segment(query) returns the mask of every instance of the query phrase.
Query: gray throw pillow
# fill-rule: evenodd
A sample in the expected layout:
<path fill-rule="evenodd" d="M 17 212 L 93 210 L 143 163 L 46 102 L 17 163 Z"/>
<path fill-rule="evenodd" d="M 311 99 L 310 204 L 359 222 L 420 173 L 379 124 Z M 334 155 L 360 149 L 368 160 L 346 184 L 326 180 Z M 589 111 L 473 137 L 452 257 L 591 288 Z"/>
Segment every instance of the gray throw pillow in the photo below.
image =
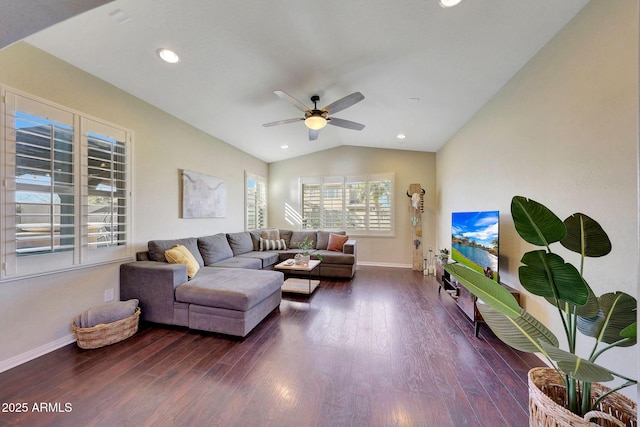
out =
<path fill-rule="evenodd" d="M 262 229 L 261 232 L 261 238 L 265 239 L 266 240 L 279 240 L 280 238 L 280 234 L 279 229 L 271 228 L 267 229 Z"/>

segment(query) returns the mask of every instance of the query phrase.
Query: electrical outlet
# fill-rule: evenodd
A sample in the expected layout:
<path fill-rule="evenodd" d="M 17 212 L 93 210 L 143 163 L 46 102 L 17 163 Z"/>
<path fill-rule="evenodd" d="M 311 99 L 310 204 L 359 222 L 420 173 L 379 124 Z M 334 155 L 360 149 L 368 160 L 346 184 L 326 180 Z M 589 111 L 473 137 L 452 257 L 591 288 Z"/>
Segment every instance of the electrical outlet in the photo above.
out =
<path fill-rule="evenodd" d="M 114 290 L 115 289 L 111 288 L 104 291 L 104 302 L 106 302 L 113 301 L 114 299 Z"/>

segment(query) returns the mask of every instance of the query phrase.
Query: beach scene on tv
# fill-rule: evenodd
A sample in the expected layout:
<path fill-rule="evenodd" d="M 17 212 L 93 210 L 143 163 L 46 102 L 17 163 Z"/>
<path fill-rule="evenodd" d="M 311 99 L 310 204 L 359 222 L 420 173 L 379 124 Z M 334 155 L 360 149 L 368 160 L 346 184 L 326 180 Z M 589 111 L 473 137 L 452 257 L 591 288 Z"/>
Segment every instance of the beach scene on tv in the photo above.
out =
<path fill-rule="evenodd" d="M 499 211 L 486 211 L 484 212 L 452 212 L 452 246 L 451 259 L 484 274 L 488 277 L 498 281 L 499 220 Z"/>

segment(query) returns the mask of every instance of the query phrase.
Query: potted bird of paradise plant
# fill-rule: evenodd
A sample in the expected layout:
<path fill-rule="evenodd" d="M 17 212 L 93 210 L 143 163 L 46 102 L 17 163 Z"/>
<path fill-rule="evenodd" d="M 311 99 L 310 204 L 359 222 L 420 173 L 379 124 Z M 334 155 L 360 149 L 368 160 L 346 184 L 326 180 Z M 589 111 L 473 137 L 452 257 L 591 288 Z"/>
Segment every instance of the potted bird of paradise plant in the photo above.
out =
<path fill-rule="evenodd" d="M 543 323 L 519 306 L 512 294 L 499 284 L 479 273 L 457 264 L 446 264 L 445 269 L 478 298 L 477 306 L 487 324 L 500 340 L 521 351 L 540 353 L 546 360 L 550 368 L 533 368 L 529 374 L 530 410 L 530 425 L 593 425 L 590 420 L 606 418 L 611 425 L 637 425 L 636 404 L 617 391 L 638 382 L 595 363 L 599 356 L 612 348 L 636 345 L 637 321 L 637 300 L 624 292 L 613 291 L 597 297 L 583 276 L 585 258 L 606 256 L 612 247 L 608 236 L 597 221 L 581 213 L 575 213 L 563 221 L 543 204 L 521 196 L 514 196 L 511 203 L 511 212 L 517 234 L 527 242 L 540 248 L 523 254 L 518 272 L 520 283 L 531 294 L 542 297 L 557 309 L 566 338 L 568 349 L 561 349 L 558 338 Z M 592 352 L 585 358 L 576 355 L 578 332 L 595 339 Z M 550 247 L 557 242 L 565 248 L 580 255 L 579 269 L 567 262 Z M 612 389 L 605 387 L 599 383 L 621 378 L 622 384 Z M 537 399 L 535 393 L 543 393 L 543 399 Z M 544 381 L 552 381 L 555 385 L 545 385 Z"/>

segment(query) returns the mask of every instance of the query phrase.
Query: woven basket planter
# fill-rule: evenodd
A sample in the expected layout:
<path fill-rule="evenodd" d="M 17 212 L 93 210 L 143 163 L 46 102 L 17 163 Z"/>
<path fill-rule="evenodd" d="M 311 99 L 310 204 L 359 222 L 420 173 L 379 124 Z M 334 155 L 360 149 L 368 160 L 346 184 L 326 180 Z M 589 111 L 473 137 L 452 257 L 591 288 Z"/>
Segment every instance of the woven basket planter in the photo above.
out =
<path fill-rule="evenodd" d="M 565 408 L 566 392 L 562 379 L 553 368 L 533 368 L 528 373 L 529 397 L 530 427 L 555 427 L 576 426 L 580 427 L 617 426 L 637 427 L 637 410 L 635 402 L 620 393 L 612 393 L 601 401 L 598 406 L 598 411 L 592 411 L 586 414 L 584 418 L 578 416 Z M 592 383 L 592 402 L 611 389 L 598 383 Z"/>
<path fill-rule="evenodd" d="M 141 311 L 139 306 L 134 314 L 126 318 L 107 324 L 101 324 L 88 328 L 80 328 L 73 322 L 71 326 L 77 341 L 77 345 L 81 348 L 86 349 L 93 349 L 116 343 L 126 339 L 135 334 L 138 330 L 139 318 Z"/>

